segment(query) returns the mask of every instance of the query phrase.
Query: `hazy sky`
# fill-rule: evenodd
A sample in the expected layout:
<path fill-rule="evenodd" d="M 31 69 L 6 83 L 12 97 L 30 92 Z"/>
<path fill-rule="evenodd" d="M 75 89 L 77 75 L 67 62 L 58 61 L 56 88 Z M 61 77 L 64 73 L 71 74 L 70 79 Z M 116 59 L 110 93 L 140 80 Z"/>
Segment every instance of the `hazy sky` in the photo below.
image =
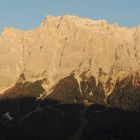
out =
<path fill-rule="evenodd" d="M 81 17 L 85 17 L 95 19 L 104 19 L 108 20 L 109 23 L 117 23 L 124 26 L 131 27 L 135 26 L 139 24 L 140 24 L 140 0 L 0 0 L 0 32 L 6 27 L 15 27 L 21 29 L 31 29 L 39 26 L 39 25 L 46 15 L 63 15 L 67 14 L 72 15 L 77 15 Z"/>

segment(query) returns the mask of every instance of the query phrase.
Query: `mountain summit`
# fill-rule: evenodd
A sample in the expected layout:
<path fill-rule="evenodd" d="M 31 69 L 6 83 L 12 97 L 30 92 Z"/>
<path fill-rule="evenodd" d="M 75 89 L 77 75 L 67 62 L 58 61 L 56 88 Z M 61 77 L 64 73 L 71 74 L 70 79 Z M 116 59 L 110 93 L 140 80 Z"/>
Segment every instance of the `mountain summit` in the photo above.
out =
<path fill-rule="evenodd" d="M 139 74 L 140 66 L 140 26 L 130 29 L 113 24 L 111 25 L 106 22 L 108 21 L 101 20 L 97 21 L 89 19 L 72 16 L 61 16 L 57 17 L 51 16 L 47 16 L 41 24 L 39 28 L 33 30 L 25 31 L 19 30 L 12 28 L 8 28 L 4 30 L 0 37 L 0 90 L 1 94 L 8 89 L 12 87 L 20 81 L 27 81 L 30 83 L 40 80 L 42 81 L 41 85 L 45 91 L 49 92 L 54 89 L 57 84 L 65 78 L 71 76 L 76 80 L 78 89 L 80 94 L 87 93 L 85 94 L 91 95 L 96 92 L 96 88 L 100 85 L 105 96 L 104 99 L 105 100 L 113 93 L 118 89 L 118 85 L 120 86 L 119 89 L 124 88 L 130 83 L 129 86 L 136 88 L 140 86 Z"/>

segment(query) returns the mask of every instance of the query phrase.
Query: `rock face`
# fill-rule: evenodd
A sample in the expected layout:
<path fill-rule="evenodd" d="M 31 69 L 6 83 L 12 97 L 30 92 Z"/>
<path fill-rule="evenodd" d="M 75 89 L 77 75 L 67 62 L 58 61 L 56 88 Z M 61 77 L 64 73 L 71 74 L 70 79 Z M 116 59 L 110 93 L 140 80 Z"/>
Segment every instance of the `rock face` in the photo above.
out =
<path fill-rule="evenodd" d="M 21 79 L 21 75 L 24 75 L 26 81 L 31 82 L 39 80 L 43 81 L 42 85 L 44 89 L 49 90 L 53 87 L 62 79 L 68 76 L 73 75 L 77 82 L 79 86 L 79 90 L 82 94 L 84 91 L 82 88 L 82 82 L 91 81 L 91 77 L 95 79 L 95 86 L 102 86 L 102 89 L 106 96 L 108 96 L 112 93 L 116 86 L 116 81 L 120 81 L 132 74 L 131 81 L 133 86 L 139 86 L 140 82 L 136 77 L 136 75 L 139 75 L 140 63 L 140 27 L 129 29 L 124 27 L 120 27 L 116 24 L 110 25 L 104 20 L 98 21 L 87 19 L 82 19 L 78 17 L 74 16 L 61 16 L 59 17 L 47 16 L 38 29 L 27 31 L 23 31 L 11 28 L 6 28 L 0 37 L 0 90 L 1 94 L 2 92 L 16 84 Z M 85 90 L 91 94 L 91 90 Z"/>

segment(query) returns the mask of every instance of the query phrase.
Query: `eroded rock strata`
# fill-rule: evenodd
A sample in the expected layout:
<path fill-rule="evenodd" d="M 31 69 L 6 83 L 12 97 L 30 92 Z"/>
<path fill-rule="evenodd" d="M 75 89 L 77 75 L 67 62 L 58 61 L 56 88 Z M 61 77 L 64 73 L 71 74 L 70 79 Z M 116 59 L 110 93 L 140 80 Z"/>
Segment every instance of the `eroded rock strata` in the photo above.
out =
<path fill-rule="evenodd" d="M 0 91 L 3 96 L 10 96 L 11 90 L 13 96 L 16 96 L 17 90 L 22 91 L 17 94 L 25 93 L 26 95 L 34 93 L 38 97 L 43 94 L 46 97 L 65 102 L 75 102 L 82 98 L 93 101 L 103 102 L 120 108 L 134 110 L 139 110 L 140 102 L 139 88 L 140 86 L 140 76 L 139 72 L 140 66 L 140 26 L 131 29 L 120 27 L 116 24 L 109 25 L 105 20 L 96 21 L 88 19 L 84 19 L 74 16 L 62 16 L 58 17 L 48 16 L 45 19 L 37 29 L 26 31 L 19 30 L 12 28 L 6 28 L 0 37 Z M 38 85 L 33 89 L 34 85 Z"/>

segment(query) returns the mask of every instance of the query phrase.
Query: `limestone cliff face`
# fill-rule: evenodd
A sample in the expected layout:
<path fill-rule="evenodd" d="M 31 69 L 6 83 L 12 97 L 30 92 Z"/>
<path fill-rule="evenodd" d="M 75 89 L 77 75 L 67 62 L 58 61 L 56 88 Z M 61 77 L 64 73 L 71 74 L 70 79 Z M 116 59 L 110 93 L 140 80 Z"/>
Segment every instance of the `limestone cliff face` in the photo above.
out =
<path fill-rule="evenodd" d="M 22 75 L 24 75 L 26 81 L 31 82 L 39 80 L 44 80 L 43 87 L 48 90 L 52 87 L 59 81 L 64 78 L 72 74 L 73 74 L 79 86 L 79 91 L 82 92 L 81 86 L 81 82 L 93 76 L 94 76 L 96 81 L 96 85 L 102 84 L 104 91 L 106 95 L 110 95 L 114 88 L 117 80 L 121 80 L 132 74 L 135 78 L 135 73 L 139 74 L 140 66 L 140 27 L 129 29 L 124 27 L 120 27 L 116 24 L 110 25 L 105 21 L 96 21 L 88 19 L 82 19 L 78 17 L 74 16 L 63 16 L 59 17 L 47 16 L 38 29 L 28 31 L 24 31 L 18 30 L 11 28 L 6 29 L 0 36 L 0 91 L 1 93 L 5 90 L 14 85 L 19 81 Z M 110 86 L 108 87 L 108 83 Z"/>

